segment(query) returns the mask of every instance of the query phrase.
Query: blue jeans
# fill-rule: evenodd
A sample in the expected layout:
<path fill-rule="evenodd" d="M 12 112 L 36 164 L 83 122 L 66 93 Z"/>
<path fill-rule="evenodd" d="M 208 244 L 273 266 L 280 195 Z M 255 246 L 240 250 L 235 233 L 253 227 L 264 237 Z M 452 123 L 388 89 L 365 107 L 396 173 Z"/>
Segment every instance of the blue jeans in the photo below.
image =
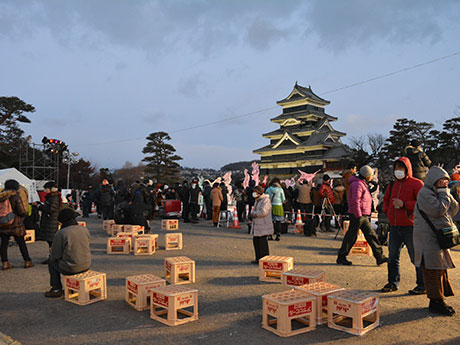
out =
<path fill-rule="evenodd" d="M 388 282 L 394 284 L 398 287 L 400 282 L 400 266 L 399 262 L 401 250 L 405 244 L 407 248 L 411 262 L 414 263 L 415 253 L 413 241 L 413 226 L 391 226 L 389 232 L 389 259 L 387 263 L 388 267 Z M 424 288 L 423 276 L 421 268 L 416 267 L 416 286 Z"/>

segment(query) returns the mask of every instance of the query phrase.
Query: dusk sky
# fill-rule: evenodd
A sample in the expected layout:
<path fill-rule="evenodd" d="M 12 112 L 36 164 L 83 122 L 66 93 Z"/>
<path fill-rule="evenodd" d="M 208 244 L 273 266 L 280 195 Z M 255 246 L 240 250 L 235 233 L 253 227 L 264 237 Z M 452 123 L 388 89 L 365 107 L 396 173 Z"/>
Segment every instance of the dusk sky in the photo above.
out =
<path fill-rule="evenodd" d="M 269 143 L 261 134 L 279 128 L 268 120 L 280 114 L 281 108 L 275 104 L 290 93 L 296 81 L 303 86 L 310 85 L 317 94 L 331 101 L 326 112 L 339 118 L 332 126 L 347 133 L 346 138 L 374 133 L 388 134 L 396 118 L 402 117 L 432 122 L 439 128 L 444 120 L 452 117 L 460 101 L 460 55 L 454 53 L 460 52 L 460 2 L 456 0 L 385 0 L 316 0 L 307 1 L 243 0 L 154 0 L 46 0 L 38 1 L 0 0 L 0 95 L 18 97 L 35 106 L 36 112 L 30 116 L 32 123 L 21 126 L 39 144 L 43 136 L 63 139 L 70 148 L 99 167 L 120 168 L 127 160 L 137 165 L 143 157 L 142 151 L 148 134 L 155 131 L 168 131 L 185 167 L 219 168 L 226 163 L 260 158 L 251 151 Z M 335 92 L 329 91 L 445 56 L 450 57 L 385 78 Z M 194 129 L 189 128 L 249 113 L 253 114 L 224 122 Z"/>

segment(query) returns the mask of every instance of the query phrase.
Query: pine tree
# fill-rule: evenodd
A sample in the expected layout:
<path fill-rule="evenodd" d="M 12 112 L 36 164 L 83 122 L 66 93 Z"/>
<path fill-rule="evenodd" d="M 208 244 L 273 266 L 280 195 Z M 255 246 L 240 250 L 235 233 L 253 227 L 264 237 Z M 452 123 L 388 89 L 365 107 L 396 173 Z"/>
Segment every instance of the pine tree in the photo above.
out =
<path fill-rule="evenodd" d="M 160 182 L 172 184 L 178 180 L 179 170 L 180 165 L 176 162 L 183 158 L 175 154 L 176 150 L 171 144 L 167 143 L 171 139 L 168 133 L 160 131 L 152 133 L 146 138 L 148 141 L 142 152 L 145 154 L 150 154 L 143 159 L 147 164 L 145 170 L 146 174 Z"/>
<path fill-rule="evenodd" d="M 383 154 L 388 161 L 392 161 L 397 158 L 405 154 L 405 148 L 409 145 L 412 140 L 417 139 L 422 143 L 422 149 L 432 144 L 428 141 L 429 137 L 429 134 L 433 127 L 433 123 L 421 122 L 417 122 L 414 120 L 410 120 L 406 118 L 397 119 L 391 131 L 390 129 L 390 135 L 387 139 L 383 149 Z"/>
<path fill-rule="evenodd" d="M 30 123 L 30 120 L 23 114 L 29 112 L 34 112 L 35 108 L 31 105 L 24 102 L 16 97 L 0 97 L 0 166 L 5 168 L 14 167 L 19 168 L 19 156 L 21 148 L 24 149 L 25 145 L 29 145 L 23 136 L 24 132 L 18 125 L 18 122 Z"/>

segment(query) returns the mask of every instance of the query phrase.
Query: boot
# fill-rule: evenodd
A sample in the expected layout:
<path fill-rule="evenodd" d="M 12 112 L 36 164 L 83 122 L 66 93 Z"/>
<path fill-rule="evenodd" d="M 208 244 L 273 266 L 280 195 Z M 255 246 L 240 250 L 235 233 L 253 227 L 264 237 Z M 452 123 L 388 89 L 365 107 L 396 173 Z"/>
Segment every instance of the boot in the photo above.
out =
<path fill-rule="evenodd" d="M 337 264 L 339 265 L 343 265 L 348 266 L 352 265 L 352 262 L 348 260 L 347 260 L 345 256 L 341 256 L 339 255 L 336 261 Z"/>
<path fill-rule="evenodd" d="M 25 261 L 24 268 L 30 268 L 34 266 L 31 260 L 27 260 L 29 261 Z"/>
<path fill-rule="evenodd" d="M 2 270 L 6 270 L 14 268 L 13 267 L 7 260 L 6 262 L 2 262 Z"/>
<path fill-rule="evenodd" d="M 432 313 L 449 316 L 453 316 L 455 314 L 455 310 L 451 307 L 445 304 L 444 300 L 442 299 L 430 299 L 429 307 L 429 311 Z"/>
<path fill-rule="evenodd" d="M 52 287 L 49 291 L 45 292 L 44 296 L 48 298 L 59 298 L 63 296 L 63 291 L 61 290 L 54 290 Z"/>

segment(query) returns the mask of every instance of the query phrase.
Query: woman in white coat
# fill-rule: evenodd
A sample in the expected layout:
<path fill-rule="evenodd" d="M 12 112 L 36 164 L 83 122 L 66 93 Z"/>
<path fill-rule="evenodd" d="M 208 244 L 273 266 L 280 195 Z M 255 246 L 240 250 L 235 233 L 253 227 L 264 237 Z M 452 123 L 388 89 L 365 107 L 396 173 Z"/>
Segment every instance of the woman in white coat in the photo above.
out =
<path fill-rule="evenodd" d="M 253 196 L 255 200 L 255 203 L 250 215 L 252 219 L 251 235 L 253 236 L 253 241 L 255 253 L 255 261 L 251 262 L 257 265 L 260 258 L 269 255 L 269 249 L 267 236 L 272 235 L 274 231 L 272 219 L 272 208 L 270 199 L 268 195 L 264 193 L 264 189 L 260 186 L 256 186 L 253 191 Z"/>

